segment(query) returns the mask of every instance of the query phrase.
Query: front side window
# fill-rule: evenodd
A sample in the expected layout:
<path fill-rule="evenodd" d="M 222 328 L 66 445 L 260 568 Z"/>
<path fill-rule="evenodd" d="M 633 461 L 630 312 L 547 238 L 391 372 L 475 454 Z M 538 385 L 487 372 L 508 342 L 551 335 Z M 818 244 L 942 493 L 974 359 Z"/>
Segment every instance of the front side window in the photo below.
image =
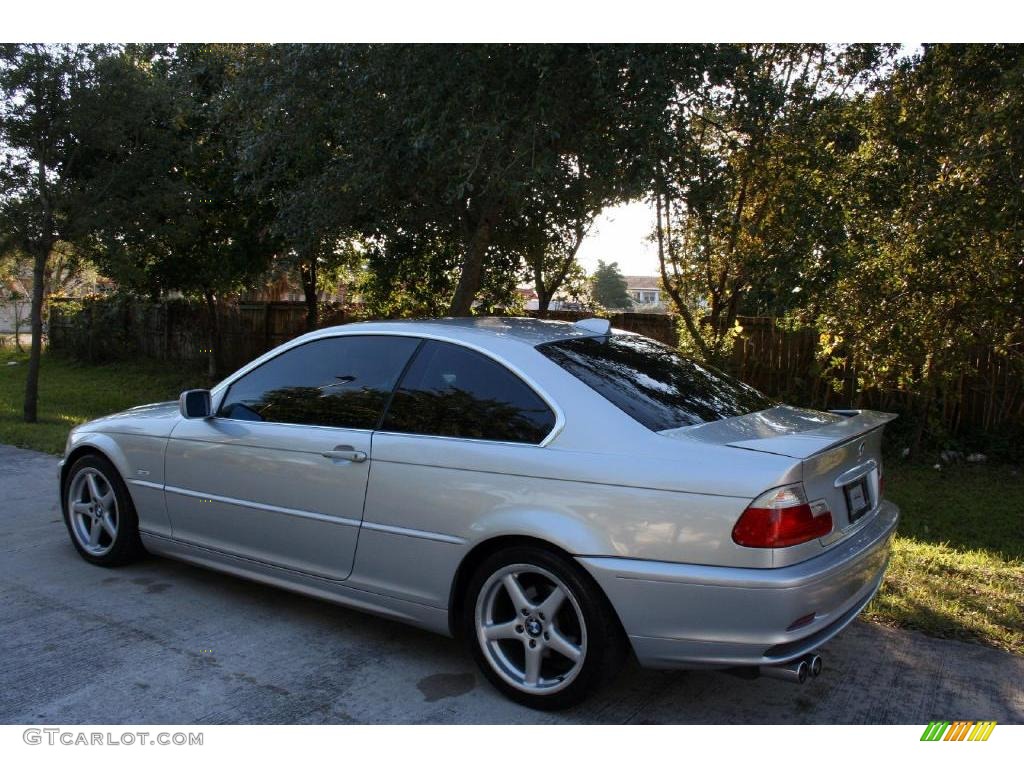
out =
<path fill-rule="evenodd" d="M 231 385 L 218 412 L 219 416 L 234 419 L 364 429 L 376 428 L 385 406 L 406 364 L 420 342 L 418 338 L 395 336 L 342 336 L 312 341 L 284 352 L 246 374 Z"/>
<path fill-rule="evenodd" d="M 417 354 L 395 394 L 384 420 L 382 430 L 393 432 L 537 444 L 554 428 L 555 416 L 545 402 L 517 376 L 489 357 L 461 346 L 435 341 L 427 341 Z"/>
<path fill-rule="evenodd" d="M 774 405 L 773 401 L 753 388 L 716 370 L 684 357 L 668 346 L 638 335 L 614 334 L 604 337 L 578 338 L 544 344 L 537 347 L 540 352 L 588 385 L 623 411 L 650 429 L 658 431 L 728 418 L 767 409 Z"/>

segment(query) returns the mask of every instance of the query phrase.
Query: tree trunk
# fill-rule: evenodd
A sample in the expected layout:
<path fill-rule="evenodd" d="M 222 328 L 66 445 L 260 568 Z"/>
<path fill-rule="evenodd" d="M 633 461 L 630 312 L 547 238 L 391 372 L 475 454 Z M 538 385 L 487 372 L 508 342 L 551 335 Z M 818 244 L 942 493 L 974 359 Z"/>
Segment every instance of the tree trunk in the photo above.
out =
<path fill-rule="evenodd" d="M 715 338 L 720 339 L 732 328 L 736 321 L 738 315 L 739 301 L 741 295 L 738 285 L 733 287 L 727 306 L 727 312 L 725 322 L 719 326 L 719 328 Z"/>
<path fill-rule="evenodd" d="M 714 337 L 716 351 L 721 351 L 721 342 L 735 321 L 737 313 L 740 286 L 742 282 L 739 273 L 731 282 L 731 292 L 729 274 L 742 227 L 748 191 L 749 169 L 743 172 L 740 189 L 731 222 L 729 235 L 725 253 L 725 262 L 719 275 L 717 287 L 713 295 L 710 317 L 710 322 Z M 723 309 L 726 315 L 724 324 L 722 320 Z"/>
<path fill-rule="evenodd" d="M 550 304 L 555 294 L 561 289 L 565 282 L 568 272 L 569 265 L 574 261 L 577 248 L 573 250 L 571 255 L 567 257 L 562 266 L 562 270 L 556 275 L 545 283 L 540 283 L 541 287 L 537 289 L 539 309 L 541 310 L 541 317 L 546 317 L 549 310 Z"/>
<path fill-rule="evenodd" d="M 45 268 L 51 245 L 47 241 L 40 244 L 34 258 L 30 329 L 32 333 L 28 371 L 27 372 L 23 416 L 27 423 L 35 423 L 38 418 L 38 385 L 41 354 L 42 328 L 42 311 L 44 295 L 44 282 Z"/>
<path fill-rule="evenodd" d="M 208 372 L 210 379 L 219 379 L 222 369 L 221 360 L 221 332 L 217 304 L 214 294 L 210 291 L 203 293 L 209 317 L 209 329 Z"/>
<path fill-rule="evenodd" d="M 546 287 L 543 273 L 544 253 L 535 253 L 533 261 L 534 285 L 538 300 L 538 316 L 546 319 L 549 308 L 553 292 Z"/>
<path fill-rule="evenodd" d="M 538 316 L 541 318 L 547 318 L 552 298 L 552 292 L 545 290 L 543 291 L 537 291 L 538 297 Z"/>
<path fill-rule="evenodd" d="M 921 405 L 920 405 L 917 423 L 914 426 L 914 430 L 912 435 L 909 455 L 915 457 L 919 455 L 931 408 L 931 393 L 929 392 L 920 396 Z"/>
<path fill-rule="evenodd" d="M 922 391 L 918 394 L 919 410 L 910 445 L 910 455 L 915 456 L 919 455 L 925 432 L 927 428 L 936 389 L 936 385 L 932 378 L 932 363 L 925 363 L 922 370 Z"/>
<path fill-rule="evenodd" d="M 45 289 L 44 281 L 47 261 L 56 239 L 54 235 L 54 221 L 47 183 L 47 165 L 44 159 L 40 159 L 36 170 L 38 186 L 37 190 L 43 210 L 42 225 L 43 236 L 36 245 L 34 256 L 32 296 L 30 314 L 31 341 L 29 367 L 27 373 L 23 417 L 26 422 L 35 423 L 38 418 L 38 385 L 41 356 L 42 330 L 42 312 Z"/>
<path fill-rule="evenodd" d="M 663 226 L 663 210 L 661 193 L 656 193 L 656 233 L 659 262 L 663 285 L 673 302 L 678 313 L 683 319 L 686 330 L 706 361 L 710 355 L 706 344 L 698 329 L 695 321 L 678 288 L 668 275 L 665 233 Z M 665 219 L 667 220 L 671 213 L 666 194 L 665 207 Z"/>
<path fill-rule="evenodd" d="M 460 277 L 449 310 L 450 316 L 469 316 L 472 312 L 472 306 L 480 287 L 484 258 L 491 241 L 493 225 L 493 216 L 489 213 L 481 217 L 466 246 Z"/>
<path fill-rule="evenodd" d="M 539 316 L 543 318 L 547 316 L 553 296 L 562 288 L 568 276 L 569 270 L 575 260 L 583 240 L 590 226 L 590 222 L 578 226 L 575 233 L 576 237 L 568 252 L 563 256 L 556 273 L 545 282 L 543 269 L 544 259 L 544 254 L 539 254 L 540 258 L 534 258 L 535 270 L 535 289 L 538 295 Z"/>
<path fill-rule="evenodd" d="M 300 274 L 306 307 L 306 323 L 307 331 L 315 330 L 318 326 L 319 312 L 319 300 L 317 288 L 316 264 L 312 262 L 300 265 Z"/>

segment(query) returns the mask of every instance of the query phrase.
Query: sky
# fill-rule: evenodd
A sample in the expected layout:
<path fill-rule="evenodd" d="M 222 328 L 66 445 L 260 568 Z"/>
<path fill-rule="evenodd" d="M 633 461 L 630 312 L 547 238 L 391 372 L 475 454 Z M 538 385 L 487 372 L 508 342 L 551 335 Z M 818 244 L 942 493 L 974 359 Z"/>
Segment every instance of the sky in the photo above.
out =
<path fill-rule="evenodd" d="M 654 228 L 655 216 L 652 205 L 642 202 L 632 202 L 608 208 L 597 218 L 580 247 L 577 259 L 590 275 L 594 272 L 599 259 L 608 263 L 617 262 L 623 275 L 658 275 L 659 268 L 656 245 L 648 240 Z"/>

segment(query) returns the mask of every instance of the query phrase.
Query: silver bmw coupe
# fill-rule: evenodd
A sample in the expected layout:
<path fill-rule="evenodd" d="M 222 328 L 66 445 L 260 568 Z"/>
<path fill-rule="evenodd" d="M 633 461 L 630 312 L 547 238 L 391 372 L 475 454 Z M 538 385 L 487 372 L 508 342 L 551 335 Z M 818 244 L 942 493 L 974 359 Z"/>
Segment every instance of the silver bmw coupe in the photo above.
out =
<path fill-rule="evenodd" d="M 60 471 L 60 493 L 70 538 L 83 559 L 102 566 L 125 564 L 147 551 L 278 586 L 465 639 L 484 674 L 503 694 L 530 707 L 557 708 L 574 704 L 616 672 L 629 650 L 647 667 L 724 669 L 751 676 L 766 674 L 802 682 L 822 669 L 816 650 L 855 618 L 876 592 L 883 577 L 899 510 L 884 498 L 880 441 L 889 414 L 866 411 L 820 412 L 779 405 L 752 388 L 642 336 L 614 331 L 600 318 L 571 323 L 507 318 L 356 323 L 310 333 L 273 349 L 209 390 L 187 390 L 177 402 L 142 406 L 81 425 L 70 433 Z"/>

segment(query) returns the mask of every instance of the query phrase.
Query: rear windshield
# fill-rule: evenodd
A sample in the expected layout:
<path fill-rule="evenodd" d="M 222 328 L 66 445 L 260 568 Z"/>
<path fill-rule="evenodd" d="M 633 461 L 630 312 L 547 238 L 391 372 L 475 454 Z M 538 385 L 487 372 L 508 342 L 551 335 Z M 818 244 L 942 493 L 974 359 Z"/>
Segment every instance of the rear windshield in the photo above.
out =
<path fill-rule="evenodd" d="M 714 369 L 685 358 L 668 346 L 638 335 L 614 334 L 602 337 L 578 338 L 544 344 L 537 347 L 540 352 L 591 387 L 623 411 L 650 429 L 657 431 L 729 418 L 770 408 L 775 404 L 759 391 Z"/>

